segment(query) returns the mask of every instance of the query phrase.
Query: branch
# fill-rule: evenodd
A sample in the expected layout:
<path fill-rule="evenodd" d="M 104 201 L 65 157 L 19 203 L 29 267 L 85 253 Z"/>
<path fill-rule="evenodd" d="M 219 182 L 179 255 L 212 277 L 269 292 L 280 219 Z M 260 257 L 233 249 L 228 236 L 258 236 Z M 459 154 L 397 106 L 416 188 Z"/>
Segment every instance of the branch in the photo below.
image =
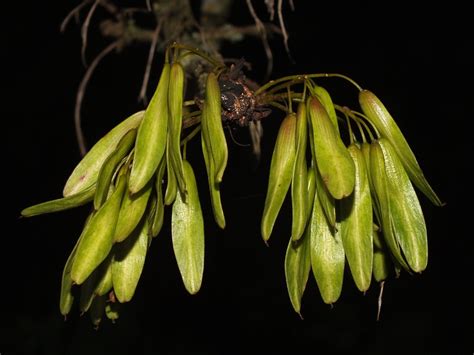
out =
<path fill-rule="evenodd" d="M 290 53 L 288 45 L 288 34 L 285 27 L 282 11 L 282 4 L 283 0 L 278 0 L 278 16 L 281 30 L 282 30 L 283 37 L 285 49 L 290 57 Z"/>
<path fill-rule="evenodd" d="M 262 42 L 267 58 L 267 68 L 265 78 L 267 79 L 269 78 L 273 68 L 273 54 L 270 47 L 268 42 L 267 33 L 265 27 L 262 22 L 257 15 L 253 6 L 251 0 L 246 0 L 249 11 L 255 22 L 256 26 L 259 31 L 261 36 Z"/>
<path fill-rule="evenodd" d="M 87 70 L 83 78 L 80 83 L 77 93 L 74 114 L 74 120 L 76 137 L 78 144 L 81 156 L 83 156 L 86 154 L 87 150 L 83 133 L 81 125 L 81 107 L 84 95 L 85 90 L 92 74 L 95 69 L 101 60 L 114 49 L 118 48 L 121 44 L 121 40 L 117 40 L 110 44 L 99 53 L 93 61 Z"/>
<path fill-rule="evenodd" d="M 157 26 L 154 32 L 153 37 L 152 43 L 151 43 L 148 57 L 146 66 L 143 80 L 141 89 L 139 95 L 138 100 L 141 101 L 146 104 L 147 102 L 146 94 L 146 90 L 148 85 L 149 79 L 152 63 L 158 40 L 162 22 L 160 21 Z"/>
<path fill-rule="evenodd" d="M 92 5 L 81 28 L 82 47 L 81 50 L 81 58 L 84 65 L 84 66 L 88 66 L 86 64 L 85 53 L 87 45 L 87 37 L 88 29 L 92 16 L 101 0 L 95 0 L 94 4 Z"/>

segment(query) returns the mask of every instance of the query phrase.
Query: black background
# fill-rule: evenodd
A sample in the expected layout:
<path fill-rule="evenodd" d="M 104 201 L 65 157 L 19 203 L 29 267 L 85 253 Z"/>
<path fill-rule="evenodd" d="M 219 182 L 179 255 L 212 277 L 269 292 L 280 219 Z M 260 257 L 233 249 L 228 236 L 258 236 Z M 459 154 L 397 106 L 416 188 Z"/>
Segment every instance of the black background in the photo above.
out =
<path fill-rule="evenodd" d="M 472 117 L 472 59 L 468 54 L 474 45 L 464 16 L 468 11 L 451 3 L 445 8 L 428 7 L 417 10 L 398 3 L 379 8 L 355 3 L 296 1 L 296 11 L 286 15 L 294 64 L 289 60 L 279 39 L 272 42 L 276 64 L 272 77 L 304 72 L 336 72 L 347 74 L 381 98 L 397 120 L 433 187 L 448 205 L 438 209 L 420 195 L 429 233 L 430 262 L 426 271 L 418 276 L 403 275 L 386 283 L 381 321 L 375 322 L 378 290 L 375 282 L 365 296 L 359 293 L 346 274 L 342 296 L 332 309 L 321 301 L 315 282 L 311 277 L 303 299 L 303 321 L 293 311 L 286 292 L 283 263 L 290 227 L 290 210 L 287 202 L 267 248 L 261 240 L 259 228 L 273 143 L 281 117 L 276 113 L 265 121 L 262 163 L 255 169 L 249 148 L 230 143 L 230 159 L 222 190 L 227 227 L 221 232 L 212 220 L 199 144 L 188 148 L 197 172 L 206 225 L 206 260 L 203 287 L 195 297 L 186 294 L 173 256 L 170 235 L 169 216 L 159 237 L 153 242 L 136 295 L 130 304 L 125 305 L 116 325 L 105 320 L 99 330 L 94 330 L 87 316 L 80 317 L 76 308 L 65 323 L 57 308 L 62 267 L 81 230 L 87 208 L 27 219 L 18 219 L 22 207 L 60 196 L 65 180 L 79 160 L 73 125 L 74 97 L 84 69 L 81 63 L 79 26 L 71 24 L 63 35 L 58 26 L 75 3 L 18 3 L 22 7 L 5 11 L 2 58 L 4 63 L 2 118 L 4 138 L 3 193 L 7 195 L 7 223 L 2 234 L 0 354 L 55 354 L 163 354 L 318 353 L 472 353 L 472 248 L 470 174 L 473 147 L 468 124 Z M 143 107 L 136 101 L 149 48 L 136 44 L 119 55 L 112 54 L 100 64 L 89 85 L 83 107 L 83 126 L 88 142 L 94 142 L 119 121 Z M 265 64 L 260 41 L 252 40 L 222 48 L 227 57 L 244 57 L 255 65 L 248 75 L 260 81 Z M 334 93 L 335 101 L 356 106 L 356 90 L 336 78 L 323 83 Z M 237 1 L 231 20 L 239 24 L 252 23 L 243 1 Z M 89 62 L 106 42 L 95 40 L 87 51 Z M 234 133 L 241 143 L 249 142 L 246 131 Z M 156 80 L 160 69 L 155 65 L 152 80 Z M 262 17 L 266 17 L 263 7 L 258 7 Z"/>

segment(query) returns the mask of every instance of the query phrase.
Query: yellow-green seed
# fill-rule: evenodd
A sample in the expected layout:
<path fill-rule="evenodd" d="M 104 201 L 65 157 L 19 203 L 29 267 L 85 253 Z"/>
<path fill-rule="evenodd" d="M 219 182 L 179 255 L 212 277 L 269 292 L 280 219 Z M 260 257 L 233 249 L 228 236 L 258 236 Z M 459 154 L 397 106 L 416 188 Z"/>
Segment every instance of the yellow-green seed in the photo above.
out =
<path fill-rule="evenodd" d="M 130 301 L 134 294 L 143 269 L 150 240 L 148 231 L 149 227 L 146 218 L 136 231 L 132 235 L 123 242 L 116 245 L 114 252 L 111 268 L 111 276 L 115 294 L 118 300 L 122 303 Z"/>
<path fill-rule="evenodd" d="M 116 188 L 109 198 L 95 214 L 91 217 L 90 221 L 83 230 L 74 261 L 71 272 L 71 277 L 74 282 L 81 285 L 93 271 L 106 258 L 110 251 L 114 242 L 115 230 L 122 200 L 126 187 L 126 176 L 124 172 L 120 177 Z"/>
<path fill-rule="evenodd" d="M 317 283 L 323 301 L 327 304 L 331 304 L 335 303 L 341 294 L 343 282 L 345 257 L 342 241 L 336 224 L 336 230 L 329 225 L 323 211 L 320 201 L 316 198 L 314 201 L 310 229 L 310 242 L 312 271 Z"/>
<path fill-rule="evenodd" d="M 132 168 L 129 181 L 129 189 L 133 195 L 142 189 L 150 181 L 156 170 L 165 152 L 167 141 L 168 119 L 168 91 L 170 72 L 170 66 L 167 62 L 163 68 L 157 88 L 145 112 L 143 120 L 138 129 Z"/>
<path fill-rule="evenodd" d="M 314 146 L 313 157 L 315 160 L 322 178 L 330 193 L 336 200 L 348 196 L 352 193 L 354 186 L 354 164 L 345 146 L 332 123 L 326 110 L 317 97 L 311 97 L 308 101 L 308 109 L 311 122 L 312 131 Z"/>
<path fill-rule="evenodd" d="M 202 130 L 206 131 L 209 138 L 209 143 L 208 150 L 214 162 L 215 170 L 215 181 L 219 184 L 222 180 L 227 163 L 228 157 L 228 150 L 222 123 L 221 108 L 221 98 L 219 85 L 216 74 L 210 72 L 207 78 L 204 103 L 202 111 L 201 120 Z"/>
<path fill-rule="evenodd" d="M 373 93 L 368 90 L 362 90 L 359 94 L 359 102 L 364 113 L 376 127 L 381 136 L 389 140 L 397 154 L 407 173 L 410 179 L 420 190 L 424 194 L 436 205 L 440 206 L 443 204 L 426 179 L 418 163 L 414 154 L 400 129 L 393 118 L 380 100 Z"/>
<path fill-rule="evenodd" d="M 168 148 L 170 151 L 170 159 L 178 184 L 180 190 L 182 194 L 186 194 L 186 188 L 184 179 L 183 166 L 180 145 L 181 130 L 182 126 L 183 110 L 184 87 L 185 75 L 184 70 L 181 64 L 177 63 L 173 63 L 171 66 L 168 100 L 169 106 L 169 124 L 168 131 L 169 135 L 168 140 Z"/>
<path fill-rule="evenodd" d="M 204 268 L 204 226 L 202 212 L 194 173 L 189 162 L 183 161 L 184 174 L 188 193 L 186 201 L 178 194 L 172 209 L 172 235 L 173 249 L 182 278 L 186 289 L 190 294 L 194 294 L 198 292 L 201 286 Z"/>
<path fill-rule="evenodd" d="M 115 127 L 110 131 L 96 143 L 78 164 L 67 181 L 64 188 L 63 193 L 65 197 L 76 194 L 88 188 L 96 183 L 100 170 L 104 162 L 111 153 L 116 149 L 117 145 L 124 135 L 128 133 L 129 131 L 138 127 L 142 121 L 144 115 L 144 111 L 140 111 L 130 116 Z"/>
<path fill-rule="evenodd" d="M 215 177 L 215 165 L 214 161 L 210 155 L 209 150 L 210 145 L 210 141 L 207 130 L 201 129 L 201 145 L 206 168 L 208 179 L 209 190 L 211 199 L 211 204 L 213 212 L 214 218 L 216 222 L 220 228 L 224 229 L 226 224 L 221 200 L 220 191 L 220 184 L 216 182 Z"/>
<path fill-rule="evenodd" d="M 299 103 L 296 116 L 296 157 L 293 172 L 291 187 L 292 211 L 292 228 L 291 239 L 295 241 L 299 239 L 302 236 L 306 226 L 309 215 L 307 204 L 307 184 L 308 184 L 306 155 L 307 141 L 307 125 L 306 108 L 304 103 Z"/>
<path fill-rule="evenodd" d="M 96 188 L 95 184 L 77 193 L 58 199 L 48 201 L 28 207 L 21 211 L 21 215 L 24 217 L 29 217 L 66 210 L 81 206 L 93 200 Z"/>
<path fill-rule="evenodd" d="M 373 251 L 373 216 L 369 182 L 368 179 L 367 166 L 362 152 L 354 143 L 347 148 L 355 164 L 355 185 L 353 193 L 348 197 L 341 200 L 341 237 L 349 267 L 357 288 L 364 293 L 370 287 L 372 273 Z"/>
<path fill-rule="evenodd" d="M 292 113 L 285 118 L 281 124 L 278 134 L 273 152 L 270 169 L 269 179 L 263 214 L 261 224 L 261 231 L 264 242 L 269 240 L 275 222 L 285 198 L 290 186 L 292 178 L 294 165 L 296 158 L 296 149 L 295 145 L 296 131 L 296 115 Z"/>

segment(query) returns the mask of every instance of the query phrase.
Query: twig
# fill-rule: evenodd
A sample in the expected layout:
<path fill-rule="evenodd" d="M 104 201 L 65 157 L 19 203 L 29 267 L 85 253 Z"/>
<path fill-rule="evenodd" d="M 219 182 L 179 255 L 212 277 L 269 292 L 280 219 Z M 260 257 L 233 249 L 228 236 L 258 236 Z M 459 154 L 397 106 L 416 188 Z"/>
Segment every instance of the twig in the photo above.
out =
<path fill-rule="evenodd" d="M 292 11 L 295 11 L 295 8 L 293 0 L 289 0 L 290 7 Z"/>
<path fill-rule="evenodd" d="M 247 143 L 248 144 L 241 143 L 237 141 L 233 135 L 232 130 L 232 128 L 228 126 L 228 131 L 231 138 L 233 142 L 237 145 L 241 147 L 248 147 L 251 145 Z"/>
<path fill-rule="evenodd" d="M 147 104 L 146 90 L 148 85 L 151 68 L 158 40 L 162 22 L 160 21 L 157 26 L 153 34 L 153 39 L 150 48 L 146 66 L 143 80 L 139 95 L 138 100 L 144 102 L 142 103 Z"/>
<path fill-rule="evenodd" d="M 379 321 L 380 320 L 380 316 L 382 304 L 382 300 L 384 288 L 385 281 L 381 281 L 380 284 L 380 290 L 378 300 L 378 304 L 377 319 L 375 320 Z"/>
<path fill-rule="evenodd" d="M 261 153 L 261 139 L 263 135 L 263 128 L 261 122 L 262 121 L 251 121 L 249 127 L 249 131 L 251 138 L 252 143 L 253 153 L 256 157 L 257 161 L 261 160 L 260 159 Z"/>
<path fill-rule="evenodd" d="M 101 2 L 100 0 L 100 5 L 108 12 L 113 15 L 115 16 L 113 17 L 119 18 L 122 16 L 120 11 L 118 7 L 107 0 L 102 0 Z"/>
<path fill-rule="evenodd" d="M 91 0 L 85 0 L 82 2 L 70 11 L 66 17 L 65 17 L 60 26 L 60 32 L 64 32 L 68 23 L 69 23 L 72 17 L 79 14 L 80 10 L 88 4 Z"/>
<path fill-rule="evenodd" d="M 81 156 L 83 156 L 86 154 L 87 150 L 84 137 L 81 126 L 81 112 L 80 112 L 85 90 L 93 72 L 101 60 L 108 54 L 113 50 L 117 48 L 121 44 L 121 40 L 117 40 L 110 44 L 99 53 L 88 68 L 83 78 L 80 83 L 76 96 L 76 100 L 74 114 L 74 120 L 76 137 L 80 152 Z"/>
<path fill-rule="evenodd" d="M 270 47 L 268 42 L 267 33 L 265 27 L 257 15 L 253 6 L 251 0 L 246 0 L 247 6 L 251 15 L 255 22 L 257 28 L 259 29 L 266 56 L 267 56 L 267 68 L 264 80 L 266 81 L 269 78 L 273 68 L 273 55 Z"/>
<path fill-rule="evenodd" d="M 151 13 L 152 9 L 151 0 L 145 0 L 148 11 L 150 11 Z"/>
<path fill-rule="evenodd" d="M 85 20 L 81 28 L 82 45 L 81 52 L 81 56 L 84 66 L 88 66 L 86 64 L 85 53 L 87 45 L 87 34 L 90 21 L 94 12 L 101 0 L 95 0 L 94 4 L 92 6 L 89 11 Z"/>
<path fill-rule="evenodd" d="M 278 0 L 278 14 L 279 22 L 283 37 L 284 43 L 285 48 L 289 56 L 291 57 L 288 45 L 288 37 L 289 37 L 285 27 L 282 11 L 282 6 L 283 0 Z"/>
<path fill-rule="evenodd" d="M 205 36 L 209 39 L 222 39 L 232 41 L 236 36 L 236 34 L 244 36 L 260 36 L 261 32 L 256 25 L 240 26 L 227 25 L 216 29 L 208 30 L 204 30 Z M 274 33 L 281 34 L 281 29 L 277 26 L 270 23 L 263 23 L 268 33 Z"/>
<path fill-rule="evenodd" d="M 267 10 L 270 16 L 270 21 L 273 21 L 274 17 L 274 0 L 265 0 L 265 3 L 267 7 Z"/>

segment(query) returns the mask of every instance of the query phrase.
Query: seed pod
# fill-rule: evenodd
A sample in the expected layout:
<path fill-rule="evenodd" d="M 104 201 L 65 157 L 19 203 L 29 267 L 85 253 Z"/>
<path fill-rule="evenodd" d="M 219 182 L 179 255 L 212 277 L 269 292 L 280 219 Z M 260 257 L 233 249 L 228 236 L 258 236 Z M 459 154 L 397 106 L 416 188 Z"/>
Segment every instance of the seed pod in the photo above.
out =
<path fill-rule="evenodd" d="M 307 225 L 308 227 L 310 217 L 311 217 L 313 206 L 314 200 L 316 197 L 316 167 L 312 164 L 308 169 L 307 179 L 308 183 L 308 190 L 307 188 L 308 193 L 307 206 L 308 214 L 308 218 Z"/>
<path fill-rule="evenodd" d="M 407 173 L 410 179 L 420 190 L 426 196 L 431 200 L 433 204 L 440 206 L 443 204 L 439 198 L 426 180 L 413 152 L 395 121 L 380 100 L 371 92 L 367 90 L 362 90 L 359 94 L 359 102 L 364 113 L 376 127 L 381 136 L 389 140 L 397 154 Z"/>
<path fill-rule="evenodd" d="M 308 101 L 308 108 L 311 122 L 314 145 L 313 158 L 315 159 L 322 178 L 330 193 L 334 198 L 339 199 L 348 196 L 352 193 L 354 186 L 354 164 L 346 148 L 329 117 L 324 107 L 316 97 L 311 97 Z"/>
<path fill-rule="evenodd" d="M 336 130 L 337 135 L 339 135 L 339 130 L 337 116 L 335 108 L 331 98 L 327 90 L 320 86 L 315 86 L 314 91 L 319 100 L 324 107 L 328 115 Z"/>
<path fill-rule="evenodd" d="M 105 313 L 107 318 L 113 323 L 119 318 L 119 315 L 120 303 L 116 302 L 107 302 L 105 306 Z"/>
<path fill-rule="evenodd" d="M 361 145 L 361 150 L 364 156 L 364 160 L 366 165 L 366 170 L 370 188 L 370 192 L 371 196 L 373 211 L 375 218 L 376 223 L 381 226 L 380 208 L 375 192 L 375 188 L 372 180 L 371 173 L 371 158 L 370 156 L 371 144 L 364 141 Z"/>
<path fill-rule="evenodd" d="M 290 238 L 285 257 L 285 274 L 288 293 L 294 310 L 301 316 L 301 301 L 308 279 L 311 266 L 310 243 L 309 228 L 307 228 L 301 238 L 295 242 Z"/>
<path fill-rule="evenodd" d="M 304 103 L 299 103 L 296 118 L 296 157 L 291 185 L 292 211 L 292 228 L 291 239 L 294 241 L 298 240 L 303 234 L 309 215 L 307 204 L 307 164 L 306 159 L 307 137 L 307 127 L 306 108 Z"/>
<path fill-rule="evenodd" d="M 67 260 L 63 270 L 62 277 L 60 296 L 60 310 L 61 314 L 65 316 L 69 313 L 72 306 L 74 300 L 74 296 L 71 289 L 74 283 L 71 277 L 71 271 L 74 260 L 81 237 L 79 237 L 72 251 Z M 84 224 L 84 228 L 87 226 L 95 212 L 91 212 L 88 216 Z"/>
<path fill-rule="evenodd" d="M 378 142 L 383 152 L 390 199 L 389 198 L 391 223 L 392 229 L 408 264 L 413 271 L 420 272 L 426 268 L 428 259 L 427 235 L 425 222 L 419 201 L 407 174 L 394 149 L 388 140 L 381 138 Z"/>
<path fill-rule="evenodd" d="M 168 91 L 170 71 L 170 66 L 167 62 L 163 68 L 157 88 L 145 112 L 143 120 L 138 129 L 137 137 L 135 146 L 134 159 L 130 176 L 129 185 L 129 189 L 132 194 L 136 193 L 142 189 L 150 180 L 154 174 L 165 152 L 167 139 L 168 119 Z"/>
<path fill-rule="evenodd" d="M 150 241 L 148 234 L 149 227 L 146 218 L 143 223 L 136 229 L 132 235 L 123 242 L 116 245 L 113 258 L 111 270 L 112 281 L 116 298 L 122 303 L 130 301 L 134 294 L 143 269 L 146 255 Z"/>
<path fill-rule="evenodd" d="M 81 286 L 80 303 L 80 310 L 84 313 L 88 311 L 93 301 L 96 296 L 101 296 L 106 294 L 112 289 L 112 285 L 111 264 L 112 256 L 110 253 L 105 260 L 99 265 L 85 281 Z"/>
<path fill-rule="evenodd" d="M 144 188 L 132 196 L 129 191 L 125 191 L 115 229 L 114 242 L 121 242 L 127 238 L 137 227 L 144 215 L 152 189 L 152 181 L 150 181 Z"/>
<path fill-rule="evenodd" d="M 143 119 L 144 111 L 140 111 L 132 115 L 118 125 L 110 131 L 96 143 L 84 157 L 76 167 L 67 181 L 62 194 L 66 197 L 78 193 L 86 189 L 96 183 L 100 170 L 104 162 L 111 153 L 115 150 L 118 143 L 127 132 L 138 127 Z"/>
<path fill-rule="evenodd" d="M 57 212 L 81 206 L 93 200 L 96 188 L 95 184 L 75 194 L 73 194 L 63 198 L 48 201 L 28 207 L 21 211 L 21 215 L 24 217 L 30 217 L 48 213 Z"/>
<path fill-rule="evenodd" d="M 376 281 L 379 282 L 386 280 L 388 278 L 392 264 L 387 248 L 378 230 L 374 230 L 373 233 L 374 250 L 373 257 L 373 276 Z"/>
<path fill-rule="evenodd" d="M 96 213 L 92 216 L 90 221 L 83 230 L 74 262 L 72 266 L 71 276 L 73 281 L 78 284 L 82 284 L 93 271 L 108 255 L 113 245 L 115 233 L 115 227 L 119 213 L 122 200 L 126 187 L 126 176 L 123 172 L 118 178 L 117 186 L 109 198 Z"/>
<path fill-rule="evenodd" d="M 186 203 L 179 193 L 172 208 L 172 239 L 174 252 L 181 275 L 186 289 L 190 294 L 194 294 L 198 292 L 201 286 L 204 267 L 204 228 L 202 212 L 195 178 L 191 165 L 187 161 L 183 161 L 184 175 L 188 193 Z"/>
<path fill-rule="evenodd" d="M 66 316 L 70 311 L 74 301 L 74 296 L 72 290 L 73 282 L 70 275 L 72 266 L 79 241 L 78 240 L 67 260 L 63 270 L 62 277 L 60 295 L 60 311 L 62 315 L 66 317 Z"/>
<path fill-rule="evenodd" d="M 96 296 L 93 301 L 91 306 L 90 313 L 90 317 L 95 329 L 98 329 L 102 319 L 104 313 L 106 302 L 106 296 Z"/>
<path fill-rule="evenodd" d="M 303 235 L 299 240 L 295 242 L 290 238 L 285 257 L 285 275 L 288 293 L 294 310 L 301 316 L 301 301 L 308 279 L 311 266 L 310 241 L 310 227 L 308 223 Z M 308 172 L 308 180 L 305 193 L 306 203 L 307 206 L 312 206 L 315 192 L 314 169 L 311 168 Z"/>
<path fill-rule="evenodd" d="M 227 164 L 228 156 L 228 150 L 222 123 L 221 110 L 221 101 L 220 90 L 217 78 L 215 74 L 211 72 L 207 77 L 205 98 L 201 118 L 201 122 L 202 130 L 206 130 L 207 134 L 209 138 L 208 147 L 209 152 L 214 162 L 215 172 L 215 181 L 220 184 Z"/>
<path fill-rule="evenodd" d="M 357 287 L 360 291 L 364 292 L 369 288 L 372 274 L 373 250 L 373 216 L 370 189 L 367 173 L 367 168 L 363 153 L 354 143 L 347 148 L 355 164 L 355 185 L 353 193 L 348 197 L 341 200 L 341 213 L 342 217 L 341 226 L 341 237 L 343 244 L 346 257 L 354 280 Z"/>
<path fill-rule="evenodd" d="M 216 222 L 220 228 L 224 229 L 226 224 L 220 194 L 220 184 L 215 181 L 215 164 L 212 158 L 209 153 L 209 149 L 210 143 L 207 130 L 201 129 L 201 142 L 202 150 L 206 168 L 208 178 L 208 182 L 211 200 L 211 204 L 213 212 L 214 218 Z"/>
<path fill-rule="evenodd" d="M 333 196 L 329 192 L 326 186 L 323 181 L 319 170 L 315 166 L 315 175 L 316 195 L 320 202 L 325 216 L 328 222 L 332 229 L 335 229 L 336 223 L 336 215 L 335 200 Z"/>
<path fill-rule="evenodd" d="M 361 144 L 361 148 L 360 148 L 364 156 L 364 161 L 366 165 L 366 169 L 368 178 L 369 179 L 369 183 L 371 183 L 370 180 L 370 143 L 366 142 L 364 142 Z"/>
<path fill-rule="evenodd" d="M 268 186 L 261 225 L 261 231 L 264 242 L 269 239 L 275 222 L 291 183 L 293 173 L 293 169 L 296 158 L 296 146 L 295 142 L 296 134 L 296 114 L 290 113 L 282 122 L 278 134 L 274 148 L 271 162 Z"/>
<path fill-rule="evenodd" d="M 79 308 L 82 314 L 87 312 L 90 308 L 95 297 L 94 291 L 97 280 L 97 268 L 84 282 L 80 287 L 80 293 Z"/>
<path fill-rule="evenodd" d="M 331 304 L 337 301 L 342 290 L 345 258 L 343 246 L 339 232 L 333 233 L 334 229 L 331 228 L 326 219 L 319 199 L 315 197 L 310 227 L 310 243 L 312 271 L 316 281 L 323 300 L 327 304 Z"/>
<path fill-rule="evenodd" d="M 156 237 L 159 233 L 161 229 L 163 224 L 164 214 L 164 208 L 163 197 L 162 182 L 166 163 L 164 158 L 159 166 L 156 176 L 155 183 L 155 195 L 156 193 L 155 206 L 152 216 L 149 223 L 150 230 L 149 230 L 151 237 Z"/>
<path fill-rule="evenodd" d="M 166 160 L 167 180 L 167 184 L 164 201 L 165 205 L 170 205 L 175 201 L 177 193 L 178 188 L 176 176 L 173 165 L 171 161 L 170 151 L 168 150 L 167 149 L 166 156 Z"/>
<path fill-rule="evenodd" d="M 183 67 L 178 63 L 173 63 L 171 66 L 168 99 L 170 116 L 169 127 L 168 148 L 170 151 L 170 158 L 181 193 L 186 195 L 186 187 L 184 181 L 183 165 L 181 153 L 180 142 L 182 124 L 183 110 L 184 84 L 185 75 Z"/>
<path fill-rule="evenodd" d="M 104 261 L 101 266 L 102 269 L 103 267 L 103 275 L 100 279 L 97 285 L 94 293 L 100 296 L 105 295 L 111 291 L 113 285 L 112 284 L 112 254 L 108 254 L 110 255 Z"/>
<path fill-rule="evenodd" d="M 122 139 L 118 143 L 116 148 L 105 161 L 102 166 L 99 173 L 96 190 L 94 198 L 94 208 L 98 210 L 107 198 L 110 186 L 114 173 L 117 169 L 117 167 L 130 150 L 136 138 L 136 129 L 132 129 L 124 135 Z"/>
<path fill-rule="evenodd" d="M 379 209 L 377 214 L 379 215 L 384 239 L 390 251 L 396 262 L 402 266 L 405 270 L 409 270 L 409 268 L 401 254 L 400 246 L 392 227 L 392 215 L 390 203 L 390 199 L 393 198 L 390 194 L 388 178 L 386 172 L 384 155 L 381 147 L 378 141 L 374 141 L 371 145 L 370 154 L 370 175 L 374 186 L 376 206 Z"/>

